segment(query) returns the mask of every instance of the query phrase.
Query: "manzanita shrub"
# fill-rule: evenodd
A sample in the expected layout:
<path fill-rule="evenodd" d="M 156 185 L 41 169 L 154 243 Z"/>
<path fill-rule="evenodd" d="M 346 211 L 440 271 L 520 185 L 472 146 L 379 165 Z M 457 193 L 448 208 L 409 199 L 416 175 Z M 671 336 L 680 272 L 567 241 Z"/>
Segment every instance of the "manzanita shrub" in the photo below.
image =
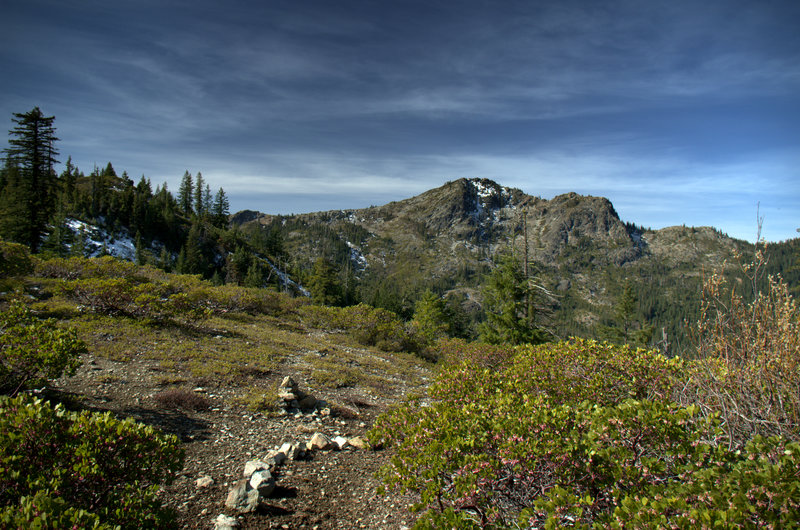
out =
<path fill-rule="evenodd" d="M 738 453 L 727 448 L 717 418 L 703 415 L 699 407 L 685 407 L 671 401 L 684 363 L 651 352 L 579 339 L 564 342 L 510 349 L 505 357 L 494 348 L 474 348 L 466 357 L 442 368 L 428 399 L 411 401 L 381 417 L 369 435 L 371 443 L 394 448 L 391 463 L 380 471 L 387 487 L 419 494 L 418 509 L 425 511 L 415 528 L 673 527 L 791 525 L 800 509 L 800 446 L 780 438 L 755 438 Z M 489 357 L 486 363 L 476 359 L 483 350 Z"/>
<path fill-rule="evenodd" d="M 174 515 L 160 504 L 158 493 L 161 484 L 170 482 L 182 467 L 183 451 L 176 436 L 165 435 L 153 428 L 130 420 L 118 420 L 108 413 L 68 412 L 59 405 L 51 406 L 48 402 L 26 396 L 0 398 L 0 528 L 160 528 L 172 526 Z"/>
<path fill-rule="evenodd" d="M 18 301 L 12 301 L 0 315 L 0 393 L 13 395 L 24 389 L 44 384 L 47 379 L 56 378 L 64 374 L 72 376 L 80 364 L 79 356 L 87 351 L 86 346 L 78 337 L 74 330 L 58 327 L 53 319 L 38 319 L 25 305 Z"/>
<path fill-rule="evenodd" d="M 375 346 L 385 351 L 402 351 L 418 353 L 421 349 L 425 340 L 417 332 L 414 327 L 403 322 L 395 313 L 381 308 L 376 308 L 362 303 L 354 306 L 340 307 L 310 305 L 300 308 L 301 317 L 310 325 L 342 330 L 350 334 L 359 342 L 368 346 Z"/>
<path fill-rule="evenodd" d="M 55 258 L 39 262 L 36 269 L 37 276 L 62 280 L 59 286 L 60 291 L 83 306 L 95 312 L 162 322 L 170 320 L 196 321 L 213 315 L 232 312 L 272 314 L 292 313 L 302 302 L 284 294 L 262 289 L 254 289 L 236 286 L 215 286 L 196 275 L 169 274 L 150 266 L 139 266 L 126 261 L 107 256 L 99 258 Z"/>

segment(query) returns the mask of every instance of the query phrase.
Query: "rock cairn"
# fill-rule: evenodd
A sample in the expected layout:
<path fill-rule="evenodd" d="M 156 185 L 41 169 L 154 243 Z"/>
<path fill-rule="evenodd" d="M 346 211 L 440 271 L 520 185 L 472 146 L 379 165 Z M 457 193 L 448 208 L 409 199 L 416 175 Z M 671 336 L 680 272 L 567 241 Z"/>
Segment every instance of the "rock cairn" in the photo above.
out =
<path fill-rule="evenodd" d="M 369 449 L 369 444 L 360 436 L 349 438 L 338 436 L 331 438 L 320 432 L 315 432 L 306 443 L 284 443 L 280 448 L 269 451 L 263 459 L 246 461 L 241 477 L 230 490 L 225 501 L 225 507 L 240 514 L 250 513 L 256 510 L 262 500 L 271 496 L 276 487 L 275 473 L 288 462 L 305 458 L 315 451 L 329 451 Z M 239 527 L 239 521 L 234 517 L 220 513 L 214 522 L 214 530 L 230 530 Z M 194 482 L 198 488 L 207 487 L 214 482 L 208 477 L 201 477 Z"/>
<path fill-rule="evenodd" d="M 281 383 L 278 392 L 279 402 L 278 404 L 280 408 L 288 412 L 297 411 L 307 411 L 315 409 L 320 403 L 313 395 L 303 392 L 299 387 L 295 380 L 290 376 L 286 376 Z"/>

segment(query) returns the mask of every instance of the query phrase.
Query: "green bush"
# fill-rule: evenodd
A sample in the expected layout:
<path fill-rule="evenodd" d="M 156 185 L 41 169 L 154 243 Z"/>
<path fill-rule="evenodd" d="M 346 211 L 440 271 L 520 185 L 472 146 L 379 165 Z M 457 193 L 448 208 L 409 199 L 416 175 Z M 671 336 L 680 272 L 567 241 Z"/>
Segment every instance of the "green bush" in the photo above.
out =
<path fill-rule="evenodd" d="M 13 398 L 0 398 L 0 507 L 0 521 L 4 527 L 39 527 L 43 528 L 84 527 L 158 528 L 170 526 L 174 516 L 160 504 L 158 494 L 161 482 L 169 482 L 182 467 L 183 453 L 176 436 L 165 436 L 153 428 L 128 420 L 117 420 L 108 413 L 66 412 L 60 405 L 52 406 L 47 402 L 25 396 Z"/>
<path fill-rule="evenodd" d="M 430 392 L 430 402 L 412 401 L 380 417 L 367 436 L 372 444 L 394 447 L 391 463 L 380 472 L 388 488 L 417 493 L 421 502 L 415 507 L 425 511 L 416 528 L 619 527 L 666 527 L 792 525 L 800 507 L 800 446 L 780 438 L 757 438 L 739 452 L 726 446 L 718 418 L 704 415 L 699 407 L 684 407 L 669 400 L 682 373 L 683 363 L 651 352 L 575 338 L 568 342 L 508 349 L 507 355 L 478 348 L 464 356 L 467 360 L 444 365 Z M 472 362 L 471 357 L 486 355 L 488 363 Z"/>
<path fill-rule="evenodd" d="M 31 258 L 27 247 L 20 244 L 0 240 L 0 278 L 7 278 L 29 274 L 33 269 L 33 262 Z"/>
<path fill-rule="evenodd" d="M 0 240 L 0 291 L 13 291 L 21 288 L 21 277 L 30 273 L 34 269 L 33 261 L 26 246 L 19 244 Z"/>
<path fill-rule="evenodd" d="M 53 319 L 41 320 L 32 315 L 29 309 L 19 302 L 14 300 L 0 315 L 0 393 L 15 394 L 22 389 L 43 385 L 47 379 L 60 377 L 62 374 L 73 375 L 80 364 L 79 356 L 87 351 L 86 346 L 77 336 L 75 330 L 58 328 Z"/>
<path fill-rule="evenodd" d="M 309 325 L 341 330 L 350 334 L 355 340 L 367 346 L 375 346 L 382 350 L 398 352 L 403 351 L 415 353 L 421 352 L 426 340 L 420 336 L 413 325 L 407 325 L 393 312 L 380 308 L 375 308 L 362 303 L 355 306 L 341 307 L 317 306 L 312 305 L 300 308 L 300 314 L 305 318 Z"/>
<path fill-rule="evenodd" d="M 182 319 L 192 321 L 206 318 L 213 314 L 224 314 L 230 312 L 241 312 L 253 314 L 279 314 L 293 311 L 302 302 L 292 300 L 289 296 L 261 289 L 251 289 L 234 286 L 213 286 L 196 275 L 169 274 L 149 266 L 140 266 L 110 257 L 94 258 L 54 258 L 39 263 L 36 271 L 39 276 L 63 280 L 59 289 L 70 298 L 98 313 L 150 319 L 159 322 L 174 319 Z"/>

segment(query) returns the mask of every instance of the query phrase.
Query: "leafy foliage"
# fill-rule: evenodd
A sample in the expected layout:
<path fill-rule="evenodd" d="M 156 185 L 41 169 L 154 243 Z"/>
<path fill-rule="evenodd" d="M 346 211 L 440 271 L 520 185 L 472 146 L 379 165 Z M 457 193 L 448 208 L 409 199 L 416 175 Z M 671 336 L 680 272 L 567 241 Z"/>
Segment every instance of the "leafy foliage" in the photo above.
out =
<path fill-rule="evenodd" d="M 718 418 L 704 415 L 698 406 L 683 407 L 671 400 L 685 363 L 642 350 L 577 339 L 567 342 L 517 348 L 503 355 L 494 347 L 475 348 L 443 369 L 431 390 L 429 404 L 412 401 L 379 418 L 369 435 L 370 443 L 395 447 L 394 457 L 381 473 L 388 487 L 418 493 L 423 514 L 416 528 L 619 527 L 687 527 L 725 525 L 791 525 L 800 505 L 800 445 L 778 438 L 755 438 L 738 452 L 727 448 Z"/>
<path fill-rule="evenodd" d="M 29 309 L 18 301 L 13 301 L 0 315 L 0 393 L 15 395 L 20 390 L 44 384 L 47 379 L 56 378 L 63 374 L 72 375 L 80 365 L 79 356 L 86 351 L 86 346 L 78 337 L 74 330 L 58 328 L 53 319 L 41 320 L 32 315 Z"/>
<path fill-rule="evenodd" d="M 406 324 L 393 313 L 384 309 L 374 308 L 365 304 L 343 308 L 323 306 L 306 306 L 301 309 L 301 313 L 311 325 L 324 326 L 349 332 L 359 342 L 368 346 L 375 346 L 385 351 L 395 351 L 420 352 L 422 341 L 412 326 Z"/>
<path fill-rule="evenodd" d="M 719 412 L 731 446 L 741 446 L 754 435 L 780 435 L 800 442 L 800 307 L 779 275 L 767 277 L 765 286 L 761 281 L 767 259 L 759 248 L 752 262 L 745 264 L 743 271 L 754 293 L 749 302 L 735 286 L 729 287 L 724 277 L 716 272 L 705 278 L 700 316 L 692 331 L 697 360 L 682 399 L 686 402 L 698 403 L 706 410 Z"/>
<path fill-rule="evenodd" d="M 513 255 L 502 255 L 497 266 L 486 278 L 483 289 L 486 320 L 481 326 L 481 340 L 495 344 L 537 344 L 545 341 L 545 334 L 535 321 L 536 307 L 533 300 L 535 292 L 524 275 Z"/>
<path fill-rule="evenodd" d="M 172 519 L 171 513 L 162 507 L 158 498 L 159 484 L 171 481 L 182 467 L 183 452 L 176 437 L 164 435 L 152 428 L 129 420 L 117 420 L 109 414 L 67 412 L 59 405 L 53 407 L 47 402 L 22 396 L 15 398 L 0 398 L 0 521 L 3 527 L 60 528 L 67 526 L 89 528 L 161 528 L 170 526 Z"/>

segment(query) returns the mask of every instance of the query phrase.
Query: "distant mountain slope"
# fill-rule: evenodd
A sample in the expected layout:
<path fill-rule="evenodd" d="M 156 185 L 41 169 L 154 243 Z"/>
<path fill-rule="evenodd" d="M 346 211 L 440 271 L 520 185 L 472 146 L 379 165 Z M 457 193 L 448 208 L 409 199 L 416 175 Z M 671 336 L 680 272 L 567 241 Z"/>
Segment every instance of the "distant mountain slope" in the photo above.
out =
<path fill-rule="evenodd" d="M 541 281 L 560 296 L 554 324 L 559 334 L 591 334 L 595 326 L 608 320 L 625 282 L 634 284 L 638 297 L 638 313 L 670 337 L 682 334 L 682 320 L 694 318 L 699 297 L 699 273 L 733 261 L 734 251 L 745 252 L 752 245 L 728 237 L 713 228 L 670 227 L 658 230 L 639 228 L 623 222 L 608 199 L 569 193 L 546 200 L 486 179 L 459 179 L 411 198 L 365 209 L 320 212 L 291 216 L 272 216 L 243 211 L 233 217 L 235 223 L 282 229 L 286 252 L 294 257 L 297 270 L 308 269 L 317 257 L 326 256 L 359 279 L 364 300 L 408 313 L 422 290 L 426 288 L 458 298 L 476 319 L 480 309 L 479 285 L 482 275 L 492 267 L 492 256 L 504 249 L 511 249 L 523 256 L 526 249 Z"/>

